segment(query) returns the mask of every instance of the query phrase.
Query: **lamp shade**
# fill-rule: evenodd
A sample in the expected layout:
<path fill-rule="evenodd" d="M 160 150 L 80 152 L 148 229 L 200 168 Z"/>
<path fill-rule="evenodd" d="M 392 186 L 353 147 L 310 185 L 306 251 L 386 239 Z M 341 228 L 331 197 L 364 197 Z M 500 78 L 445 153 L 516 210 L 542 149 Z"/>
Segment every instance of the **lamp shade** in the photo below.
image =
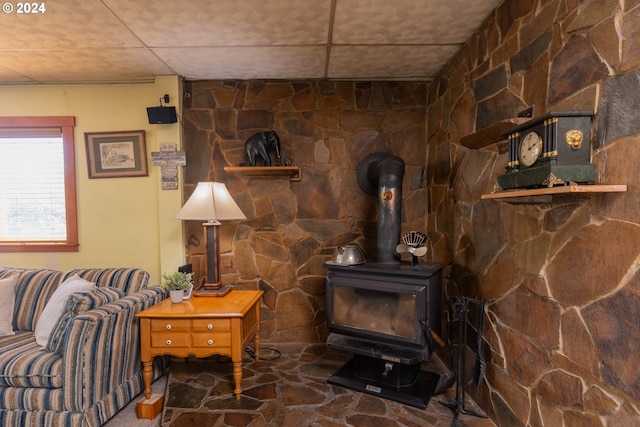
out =
<path fill-rule="evenodd" d="M 199 182 L 195 190 L 175 218 L 183 220 L 199 220 L 208 221 L 231 220 L 246 219 L 245 215 L 233 199 L 227 189 L 224 183 L 214 182 Z"/>

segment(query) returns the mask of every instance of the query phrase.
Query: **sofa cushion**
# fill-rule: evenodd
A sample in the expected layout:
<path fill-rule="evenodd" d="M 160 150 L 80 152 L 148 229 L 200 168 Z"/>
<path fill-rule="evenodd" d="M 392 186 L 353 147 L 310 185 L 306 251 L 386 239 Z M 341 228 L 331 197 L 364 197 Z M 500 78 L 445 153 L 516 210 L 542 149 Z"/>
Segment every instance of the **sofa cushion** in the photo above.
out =
<path fill-rule="evenodd" d="M 87 269 L 77 269 L 66 272 L 63 279 L 65 279 L 75 274 L 82 278 L 95 284 L 99 287 L 108 286 L 123 290 L 128 295 L 134 293 L 147 287 L 149 279 L 149 273 L 143 270 L 136 268 L 91 268 Z"/>
<path fill-rule="evenodd" d="M 0 381 L 0 387 L 30 387 L 61 388 L 63 381 L 63 359 L 61 355 L 46 350 L 38 345 L 32 332 L 19 332 L 14 335 L 0 338 Z"/>
<path fill-rule="evenodd" d="M 11 268 L 0 268 L 0 280 L 18 273 L 18 279 L 15 291 L 15 303 L 13 321 L 13 326 L 15 331 L 27 331 L 34 332 L 36 324 L 47 302 L 55 291 L 60 281 L 62 273 L 58 271 L 48 270 L 34 270 Z"/>
<path fill-rule="evenodd" d="M 47 303 L 36 325 L 35 332 L 35 336 L 36 342 L 42 346 L 46 346 L 49 340 L 49 337 L 53 329 L 64 310 L 66 302 L 70 295 L 75 292 L 84 291 L 95 289 L 95 284 L 85 280 L 76 275 L 73 275 L 65 280 L 56 290 Z"/>
<path fill-rule="evenodd" d="M 15 333 L 13 327 L 13 318 L 15 302 L 15 288 L 17 281 L 17 275 L 15 275 L 5 279 L 0 279 L 0 336 L 14 335 Z"/>
<path fill-rule="evenodd" d="M 50 351 L 62 354 L 64 350 L 64 337 L 67 331 L 69 324 L 75 316 L 110 302 L 120 299 L 125 295 L 123 291 L 112 287 L 99 287 L 88 291 L 77 292 L 70 295 L 66 301 L 64 309 L 57 322 L 54 326 L 52 330 L 45 348 Z"/>

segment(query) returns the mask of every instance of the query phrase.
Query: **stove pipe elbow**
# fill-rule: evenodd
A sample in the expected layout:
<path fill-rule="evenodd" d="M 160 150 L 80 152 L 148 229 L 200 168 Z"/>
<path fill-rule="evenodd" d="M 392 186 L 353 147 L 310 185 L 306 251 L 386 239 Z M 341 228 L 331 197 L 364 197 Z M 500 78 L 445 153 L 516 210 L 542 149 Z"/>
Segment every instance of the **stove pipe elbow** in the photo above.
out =
<path fill-rule="evenodd" d="M 364 192 L 376 197 L 378 206 L 377 249 L 378 253 L 377 262 L 387 264 L 400 264 L 400 255 L 395 251 L 400 239 L 400 233 L 402 198 L 402 184 L 405 168 L 405 162 L 399 157 L 384 153 L 373 153 L 362 160 L 358 167 L 358 181 L 361 188 Z"/>

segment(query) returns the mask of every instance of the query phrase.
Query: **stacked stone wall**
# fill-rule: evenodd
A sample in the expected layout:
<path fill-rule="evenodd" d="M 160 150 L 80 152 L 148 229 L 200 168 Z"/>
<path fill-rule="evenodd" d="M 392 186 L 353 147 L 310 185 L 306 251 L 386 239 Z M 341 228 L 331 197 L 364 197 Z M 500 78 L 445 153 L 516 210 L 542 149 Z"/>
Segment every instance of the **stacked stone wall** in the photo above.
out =
<path fill-rule="evenodd" d="M 428 97 L 428 138 L 427 163 L 429 195 L 428 226 L 433 259 L 446 265 L 446 293 L 487 299 L 484 336 L 488 361 L 487 377 L 478 391 L 473 383 L 466 388 L 500 426 L 640 426 L 640 253 L 640 31 L 640 5 L 634 0 L 505 0 L 432 84 Z M 559 198 L 531 203 L 482 200 L 481 195 L 492 191 L 497 176 L 504 172 L 508 157 L 505 140 L 474 150 L 460 145 L 460 139 L 534 106 L 535 117 L 554 110 L 595 110 L 592 140 L 592 161 L 596 166 L 598 183 L 628 185 L 628 192 Z"/>
<path fill-rule="evenodd" d="M 413 230 L 426 232 L 427 193 L 424 163 L 426 143 L 426 100 L 427 84 L 418 82 L 226 81 L 187 82 L 184 89 L 188 95 L 184 116 L 187 163 L 185 178 L 185 197 L 191 193 L 198 181 L 214 180 L 224 182 L 248 219 L 223 223 L 221 227 L 221 273 L 223 283 L 245 288 L 264 290 L 261 337 L 268 342 L 323 342 L 326 338 L 325 297 L 325 261 L 330 260 L 338 246 L 354 243 L 364 249 L 368 259 L 376 260 L 376 200 L 363 192 L 357 183 L 356 170 L 361 159 L 374 152 L 387 152 L 403 158 L 406 165 L 403 184 L 402 232 Z M 238 166 L 244 162 L 244 143 L 253 133 L 274 129 L 281 139 L 283 160 L 301 169 L 300 181 L 292 181 L 282 176 L 253 177 L 224 171 L 225 166 Z M 187 254 L 199 278 L 205 270 L 204 244 L 202 224 L 191 220 L 188 224 Z"/>

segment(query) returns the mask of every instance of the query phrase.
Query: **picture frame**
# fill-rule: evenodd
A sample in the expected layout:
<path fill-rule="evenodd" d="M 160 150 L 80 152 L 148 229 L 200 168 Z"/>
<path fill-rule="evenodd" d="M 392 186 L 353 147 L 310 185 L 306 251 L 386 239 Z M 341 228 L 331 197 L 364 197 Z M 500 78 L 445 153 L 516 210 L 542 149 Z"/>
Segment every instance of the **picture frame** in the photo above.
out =
<path fill-rule="evenodd" d="M 85 143 L 87 159 L 88 175 L 90 179 L 103 178 L 136 177 L 148 176 L 148 166 L 145 135 L 145 130 L 134 130 L 132 131 L 92 132 L 85 132 Z"/>

